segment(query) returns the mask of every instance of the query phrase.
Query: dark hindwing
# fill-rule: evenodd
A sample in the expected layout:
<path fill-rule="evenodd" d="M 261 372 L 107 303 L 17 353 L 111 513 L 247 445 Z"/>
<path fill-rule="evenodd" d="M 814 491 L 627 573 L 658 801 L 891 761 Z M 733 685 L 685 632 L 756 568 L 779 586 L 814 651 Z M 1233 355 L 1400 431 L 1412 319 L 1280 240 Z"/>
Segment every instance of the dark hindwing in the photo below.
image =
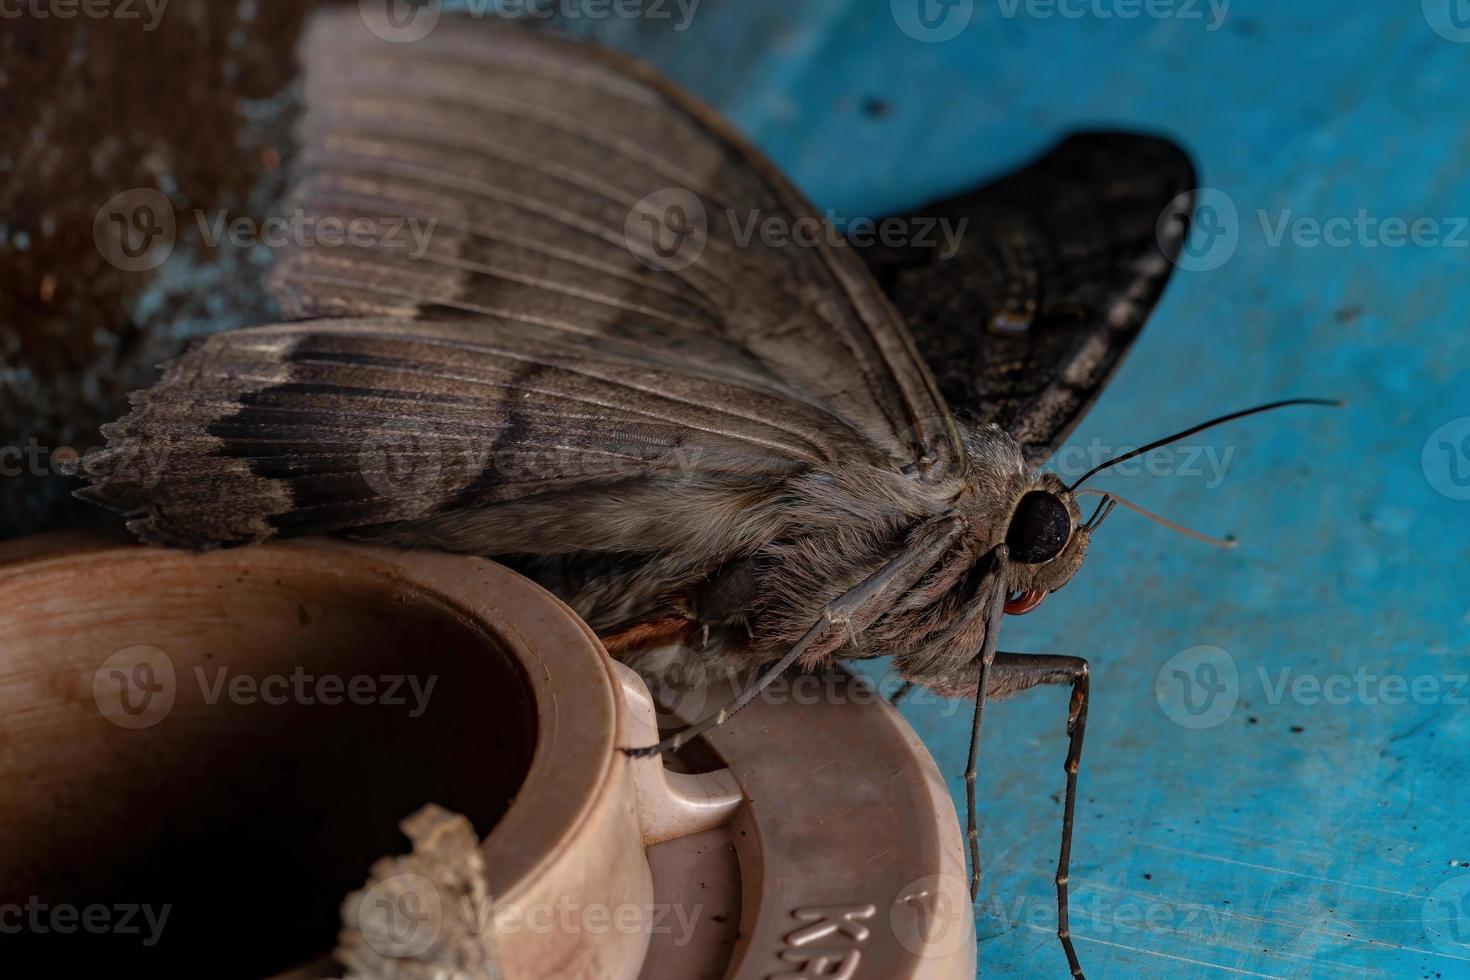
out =
<path fill-rule="evenodd" d="M 354 10 L 318 17 L 303 45 L 307 102 L 290 209 L 308 238 L 279 251 L 270 287 L 296 322 L 213 335 L 187 353 L 111 427 L 85 496 L 129 513 L 138 532 L 152 541 L 203 546 L 423 520 L 458 511 L 503 511 L 492 553 L 514 551 L 558 517 L 556 550 L 663 550 L 681 534 L 676 496 L 708 514 L 732 516 L 783 477 L 843 460 L 942 478 L 964 462 L 956 428 L 908 334 L 855 253 L 845 246 L 779 247 L 740 235 L 751 218 L 794 221 L 813 212 L 793 187 L 716 117 L 633 60 L 496 21 L 446 20 L 424 41 L 398 46 L 369 35 Z M 151 471 L 125 464 L 139 457 L 164 461 Z"/>
<path fill-rule="evenodd" d="M 907 321 L 919 349 L 936 376 L 946 402 L 959 418 L 997 423 L 1019 441 L 1030 463 L 1040 465 L 1073 429 L 1120 362 L 1163 292 L 1189 225 L 1196 177 L 1187 155 L 1172 143 L 1148 136 L 1100 132 L 1074 135 L 1023 169 L 973 191 L 925 205 L 904 218 L 907 228 L 935 218 L 954 228 L 965 222 L 958 249 L 948 256 L 943 235 L 900 248 L 876 246 L 864 250 L 865 259 Z"/>

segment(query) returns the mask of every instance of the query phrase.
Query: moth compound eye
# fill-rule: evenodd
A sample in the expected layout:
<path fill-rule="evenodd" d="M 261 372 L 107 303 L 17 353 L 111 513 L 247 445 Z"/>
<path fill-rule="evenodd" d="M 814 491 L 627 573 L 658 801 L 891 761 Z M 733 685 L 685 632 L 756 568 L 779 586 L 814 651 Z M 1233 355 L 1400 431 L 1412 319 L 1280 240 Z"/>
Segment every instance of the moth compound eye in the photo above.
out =
<path fill-rule="evenodd" d="M 1039 564 L 1049 561 L 1057 556 L 1070 538 L 1072 527 L 1071 517 L 1066 507 L 1058 497 L 1046 491 L 1032 491 L 1024 495 L 1018 504 L 1007 532 L 1006 539 L 1011 559 L 1026 564 Z"/>

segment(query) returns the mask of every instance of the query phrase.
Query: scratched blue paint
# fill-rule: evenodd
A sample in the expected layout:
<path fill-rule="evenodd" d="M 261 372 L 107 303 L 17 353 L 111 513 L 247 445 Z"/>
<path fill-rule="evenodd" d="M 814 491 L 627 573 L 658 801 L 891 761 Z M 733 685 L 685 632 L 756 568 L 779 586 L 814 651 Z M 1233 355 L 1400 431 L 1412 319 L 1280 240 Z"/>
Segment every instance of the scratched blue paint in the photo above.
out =
<path fill-rule="evenodd" d="M 1455 218 L 1470 215 L 1470 45 L 1442 37 L 1418 3 L 1234 2 L 1223 25 L 1180 17 L 1105 18 L 1091 11 L 1210 11 L 1205 3 L 1136 5 L 1120 0 L 1061 3 L 1084 17 L 1030 16 L 1053 7 L 980 0 L 946 8 L 972 20 L 953 40 L 928 44 L 902 33 L 884 0 L 743 2 L 699 7 L 688 30 L 607 21 L 582 27 L 648 57 L 723 109 L 823 207 L 845 218 L 917 203 L 1024 160 L 1073 127 L 1138 126 L 1178 137 L 1237 210 L 1238 250 L 1217 270 L 1180 273 L 1120 376 L 1073 439 L 1074 446 L 1127 447 L 1222 411 L 1289 394 L 1343 395 L 1351 407 L 1254 419 L 1194 441 L 1166 475 L 1105 476 L 1095 481 L 1187 523 L 1241 538 L 1236 551 L 1212 551 L 1120 511 L 1098 537 L 1084 571 L 1034 616 L 1008 622 L 1004 648 L 1077 653 L 1092 659 L 1094 704 L 1084 764 L 1073 873 L 1073 926 L 1089 977 L 1470 977 L 1470 867 L 1469 712 L 1454 677 L 1469 673 L 1470 502 L 1451 498 L 1470 476 L 1470 444 L 1425 445 L 1442 424 L 1470 414 L 1470 236 Z M 1039 690 L 988 712 L 981 784 L 986 883 L 977 919 L 986 976 L 1062 976 L 1066 972 L 1053 930 L 1051 878 L 1060 813 L 1065 693 Z M 1362 208 L 1370 218 L 1438 219 L 1440 244 L 1327 246 L 1271 237 L 1282 220 L 1354 218 Z M 1223 648 L 1239 676 L 1213 728 L 1174 723 L 1185 693 L 1203 710 L 1214 677 L 1192 664 L 1157 695 L 1154 682 L 1172 656 L 1200 645 Z M 929 702 L 904 709 L 947 773 L 960 810 L 969 712 Z M 1391 705 L 1399 688 L 1384 675 L 1438 680 L 1439 694 Z M 1445 33 L 1470 22 L 1470 3 L 1426 3 Z M 861 111 L 867 97 L 887 102 L 886 116 Z"/>

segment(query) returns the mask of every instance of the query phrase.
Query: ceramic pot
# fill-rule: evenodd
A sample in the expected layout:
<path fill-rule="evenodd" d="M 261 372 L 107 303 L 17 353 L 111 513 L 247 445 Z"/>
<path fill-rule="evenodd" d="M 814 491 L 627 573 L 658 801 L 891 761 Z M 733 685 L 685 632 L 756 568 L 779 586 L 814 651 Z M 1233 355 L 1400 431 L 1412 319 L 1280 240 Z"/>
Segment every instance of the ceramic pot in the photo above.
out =
<path fill-rule="evenodd" d="M 325 977 L 339 972 L 320 955 L 334 946 L 343 897 L 362 886 L 373 859 L 409 850 L 397 824 L 428 802 L 468 816 L 482 840 L 488 928 L 505 976 L 613 979 L 814 975 L 944 979 L 974 976 L 974 949 L 957 824 L 942 780 L 907 725 L 860 682 L 840 671 L 824 678 L 816 696 L 765 699 L 689 750 L 671 773 L 660 760 L 629 761 L 618 748 L 651 740 L 656 730 L 654 702 L 636 674 L 610 660 L 590 631 L 555 598 L 511 571 L 481 559 L 316 540 L 201 554 L 148 549 L 112 537 L 56 535 L 0 545 L 0 806 L 0 957 L 67 975 L 135 967 L 154 975 Z M 695 717 L 724 693 L 716 689 L 680 696 L 673 712 Z"/>

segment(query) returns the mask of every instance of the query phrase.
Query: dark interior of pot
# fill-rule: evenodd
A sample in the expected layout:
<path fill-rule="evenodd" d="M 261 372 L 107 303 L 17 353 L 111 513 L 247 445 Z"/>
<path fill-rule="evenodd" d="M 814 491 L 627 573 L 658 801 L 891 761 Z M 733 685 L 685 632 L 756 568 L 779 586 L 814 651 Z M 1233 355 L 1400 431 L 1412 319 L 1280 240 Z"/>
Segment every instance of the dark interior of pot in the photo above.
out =
<path fill-rule="evenodd" d="M 365 880 L 373 859 L 409 850 L 398 822 L 430 801 L 469 816 L 482 836 L 502 817 L 526 775 L 534 745 L 535 717 L 527 684 L 509 653 L 462 618 L 381 575 L 311 567 L 311 559 L 209 564 L 182 557 L 78 567 L 52 566 L 0 588 L 0 959 L 4 975 L 263 977 L 312 959 L 335 944 L 341 901 Z"/>

